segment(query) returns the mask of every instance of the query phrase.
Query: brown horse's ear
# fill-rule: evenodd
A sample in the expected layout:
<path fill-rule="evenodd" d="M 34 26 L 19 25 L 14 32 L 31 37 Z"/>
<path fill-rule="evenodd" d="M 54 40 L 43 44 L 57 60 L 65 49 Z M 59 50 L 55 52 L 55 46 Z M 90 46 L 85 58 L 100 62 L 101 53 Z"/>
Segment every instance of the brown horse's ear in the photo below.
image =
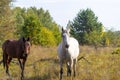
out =
<path fill-rule="evenodd" d="M 26 41 L 24 37 L 22 39 L 24 43 Z"/>
<path fill-rule="evenodd" d="M 27 41 L 30 41 L 30 38 L 28 36 Z"/>

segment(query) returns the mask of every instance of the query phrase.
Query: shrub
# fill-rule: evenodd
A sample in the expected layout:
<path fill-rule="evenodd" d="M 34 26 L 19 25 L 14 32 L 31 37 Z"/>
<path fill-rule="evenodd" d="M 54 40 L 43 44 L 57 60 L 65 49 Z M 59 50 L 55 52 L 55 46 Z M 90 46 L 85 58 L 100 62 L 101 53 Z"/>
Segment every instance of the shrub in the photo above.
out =
<path fill-rule="evenodd" d="M 52 32 L 53 31 L 51 31 L 48 29 L 44 27 L 41 27 L 40 34 L 38 35 L 40 35 L 38 39 L 39 39 L 39 42 L 41 46 L 47 46 L 47 47 L 51 46 L 55 46 L 56 44 L 56 40 Z"/>
<path fill-rule="evenodd" d="M 116 48 L 112 53 L 113 54 L 120 54 L 120 48 Z"/>

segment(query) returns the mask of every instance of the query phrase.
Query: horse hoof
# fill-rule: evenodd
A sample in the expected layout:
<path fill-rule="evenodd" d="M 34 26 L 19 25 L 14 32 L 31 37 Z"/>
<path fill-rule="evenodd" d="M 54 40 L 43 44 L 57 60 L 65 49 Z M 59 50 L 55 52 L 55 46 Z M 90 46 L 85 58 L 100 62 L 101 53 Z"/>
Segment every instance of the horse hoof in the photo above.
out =
<path fill-rule="evenodd" d="M 68 77 L 72 75 L 71 74 L 67 74 Z"/>
<path fill-rule="evenodd" d="M 21 80 L 24 80 L 23 76 L 22 78 L 21 76 Z"/>
<path fill-rule="evenodd" d="M 8 74 L 6 75 L 10 77 L 10 75 L 8 72 L 5 74 Z"/>

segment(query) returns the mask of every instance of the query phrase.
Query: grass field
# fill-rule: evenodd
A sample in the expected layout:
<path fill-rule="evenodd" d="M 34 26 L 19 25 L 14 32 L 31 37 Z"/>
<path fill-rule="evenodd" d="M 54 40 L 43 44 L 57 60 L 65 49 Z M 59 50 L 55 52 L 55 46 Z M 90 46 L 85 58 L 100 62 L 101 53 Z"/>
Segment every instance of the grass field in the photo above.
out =
<path fill-rule="evenodd" d="M 77 73 L 75 78 L 73 77 L 67 77 L 66 72 L 66 67 L 65 69 L 64 67 L 63 80 L 120 80 L 120 54 L 111 54 L 114 48 L 106 47 L 102 48 L 102 47 L 96 50 L 92 47 L 86 46 L 81 46 L 80 49 L 80 53 L 79 57 L 83 56 L 91 63 L 87 63 L 85 60 L 81 59 L 77 64 Z M 28 57 L 25 68 L 25 80 L 59 80 L 59 65 L 57 57 L 57 48 L 55 47 L 49 48 L 45 48 L 36 46 L 32 46 L 31 50 L 31 54 Z M 20 80 L 20 73 L 21 71 L 19 65 L 15 64 L 16 63 L 12 63 L 10 64 L 10 68 L 9 70 L 13 80 Z M 6 74 L 2 64 L 0 66 L 0 80 L 10 80 Z M 2 54 L 0 54 L 0 61 L 2 58 Z M 65 65 L 63 66 L 65 67 Z"/>

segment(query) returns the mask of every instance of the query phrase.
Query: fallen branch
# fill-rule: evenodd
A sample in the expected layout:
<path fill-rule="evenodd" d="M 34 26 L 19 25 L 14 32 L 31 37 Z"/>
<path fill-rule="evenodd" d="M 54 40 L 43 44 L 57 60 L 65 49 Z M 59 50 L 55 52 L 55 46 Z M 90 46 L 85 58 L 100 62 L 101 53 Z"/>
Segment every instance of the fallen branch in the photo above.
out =
<path fill-rule="evenodd" d="M 2 64 L 3 60 L 1 60 L 0 62 L 0 66 Z"/>
<path fill-rule="evenodd" d="M 78 61 L 82 59 L 83 59 L 90 64 L 90 62 L 83 56 L 79 58 Z"/>
<path fill-rule="evenodd" d="M 35 61 L 31 64 L 26 65 L 28 66 L 32 66 L 36 64 L 37 63 L 47 61 L 51 61 L 55 63 L 58 63 L 58 60 L 53 58 L 42 58 L 44 59 L 40 59 L 36 61 Z"/>
<path fill-rule="evenodd" d="M 19 65 L 20 64 L 16 61 L 14 60 L 10 61 L 15 64 Z M 3 62 L 3 61 L 2 59 L 0 62 L 0 66 Z"/>

